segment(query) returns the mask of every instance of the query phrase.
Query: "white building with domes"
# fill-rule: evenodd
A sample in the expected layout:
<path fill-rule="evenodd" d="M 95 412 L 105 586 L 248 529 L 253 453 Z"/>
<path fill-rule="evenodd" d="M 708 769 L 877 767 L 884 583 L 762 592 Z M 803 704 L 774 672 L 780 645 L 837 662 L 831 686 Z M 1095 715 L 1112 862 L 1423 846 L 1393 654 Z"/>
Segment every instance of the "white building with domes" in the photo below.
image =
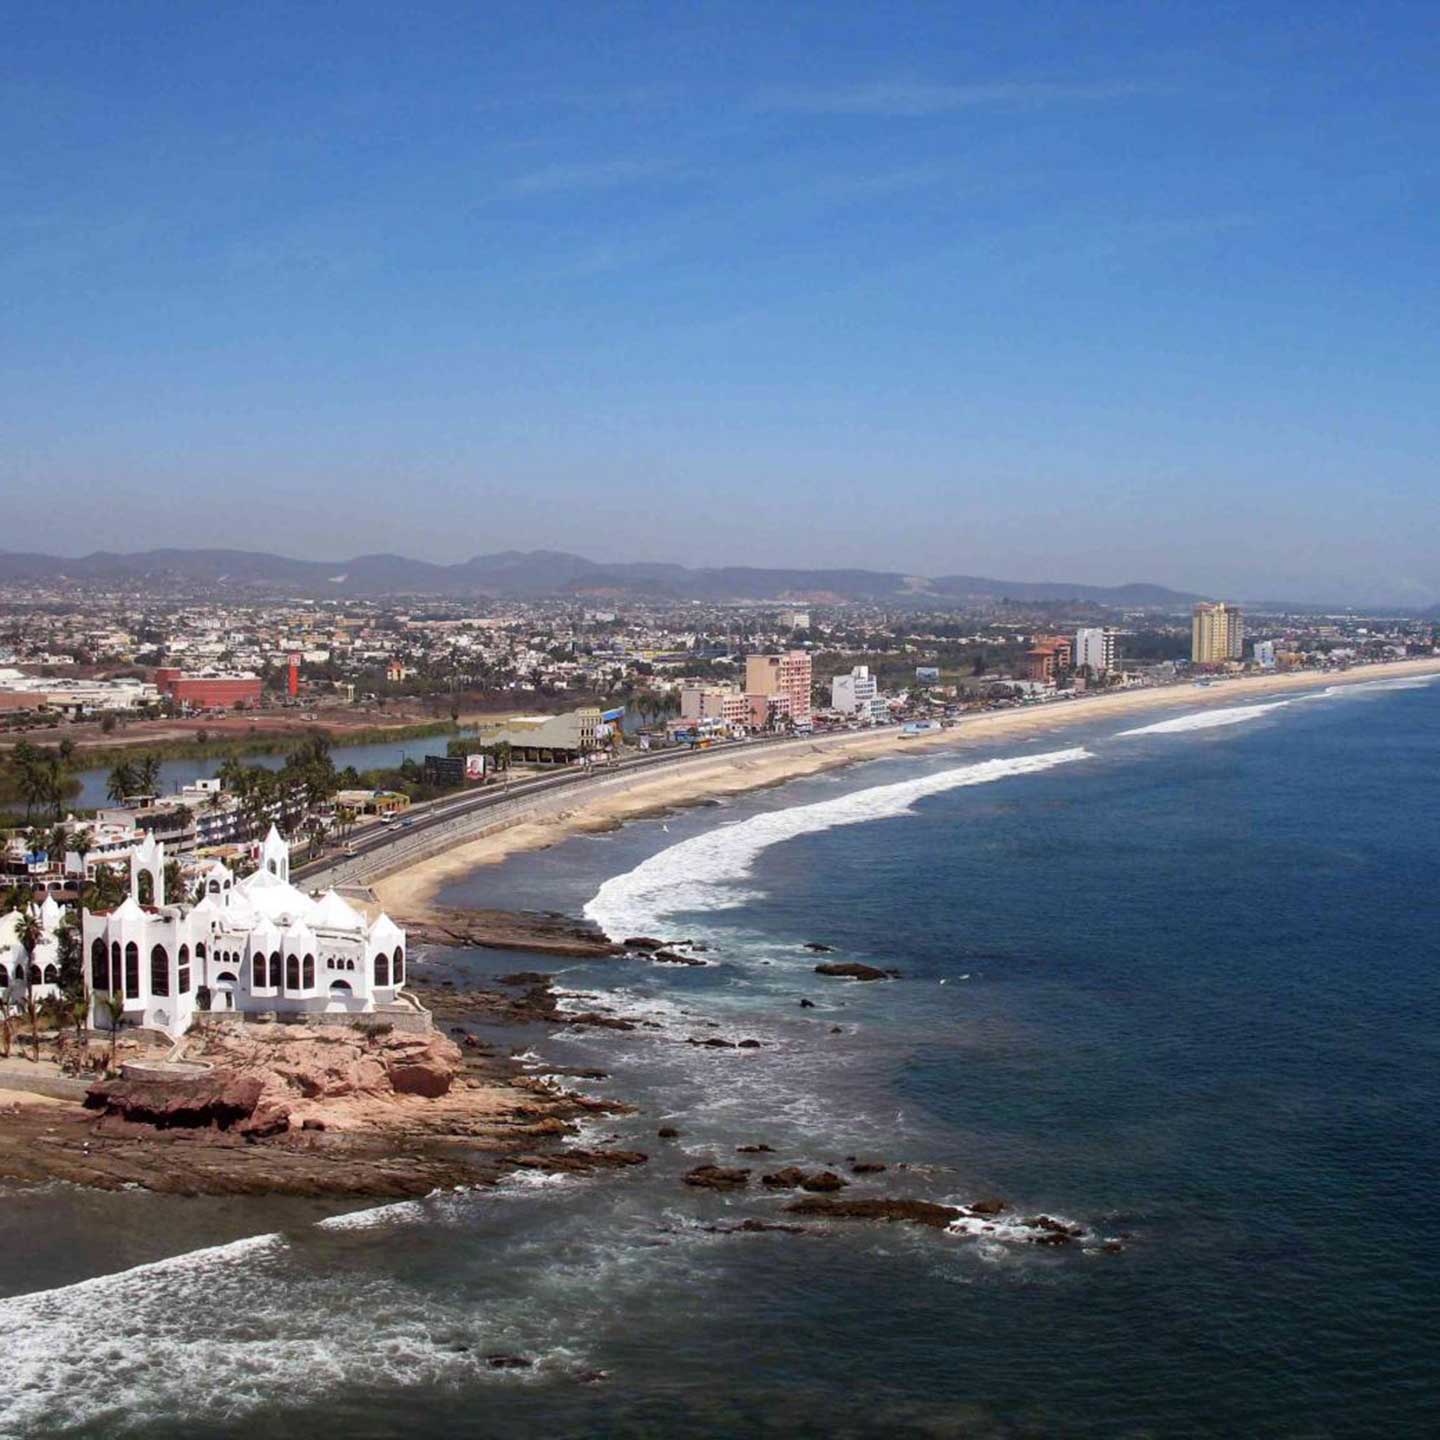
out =
<path fill-rule="evenodd" d="M 102 1000 L 114 991 L 123 994 L 125 1021 L 180 1035 L 198 1012 L 201 988 L 209 992 L 209 1010 L 299 1016 L 323 1014 L 359 1015 L 396 1008 L 405 980 L 405 933 L 383 913 L 371 922 L 333 890 L 315 899 L 289 883 L 289 847 L 273 826 L 262 846 L 258 871 L 240 880 L 218 860 L 200 876 L 204 894 L 194 903 L 166 903 L 164 847 L 151 836 L 132 854 L 130 896 L 112 912 L 83 912 L 83 942 L 92 996 L 92 1025 L 106 1025 Z M 424 1015 L 408 995 L 397 1007 Z"/>
<path fill-rule="evenodd" d="M 20 926 L 24 912 L 17 910 L 0 917 L 0 991 L 16 1009 L 24 1004 L 27 995 L 33 988 L 37 1002 L 59 995 L 59 932 L 64 913 L 53 897 L 47 896 L 38 906 L 30 907 L 41 925 L 41 938 L 33 954 L 27 954 L 20 940 Z"/>

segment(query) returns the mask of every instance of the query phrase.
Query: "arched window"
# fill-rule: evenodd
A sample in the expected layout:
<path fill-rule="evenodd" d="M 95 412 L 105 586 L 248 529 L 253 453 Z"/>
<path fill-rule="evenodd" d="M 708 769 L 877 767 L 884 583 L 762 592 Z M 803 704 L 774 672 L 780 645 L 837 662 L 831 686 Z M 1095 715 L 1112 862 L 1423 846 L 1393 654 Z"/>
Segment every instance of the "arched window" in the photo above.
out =
<path fill-rule="evenodd" d="M 179 950 L 177 959 L 178 969 L 178 978 L 177 993 L 181 995 L 189 994 L 191 989 L 190 955 L 188 945 L 182 945 Z"/>
<path fill-rule="evenodd" d="M 108 993 L 110 986 L 108 952 L 105 942 L 100 937 L 92 943 L 91 953 L 92 989 L 98 992 Z"/>
<path fill-rule="evenodd" d="M 404 953 L 402 947 L 397 947 L 393 956 L 393 980 L 396 988 L 404 983 Z"/>
<path fill-rule="evenodd" d="M 390 983 L 390 965 L 389 956 L 382 951 L 376 954 L 374 961 L 374 985 L 378 988 L 388 988 Z"/>
<path fill-rule="evenodd" d="M 354 959 L 346 960 L 346 970 L 352 972 L 356 969 Z"/>
<path fill-rule="evenodd" d="M 206 947 L 204 942 L 197 942 L 195 949 L 195 956 L 197 960 L 201 960 L 205 959 L 207 952 Z"/>
<path fill-rule="evenodd" d="M 287 991 L 297 991 L 300 987 L 300 964 L 299 957 L 292 953 L 286 957 L 285 984 Z"/>
<path fill-rule="evenodd" d="M 163 946 L 157 944 L 151 951 L 151 994 L 159 996 L 168 996 L 170 992 L 169 979 L 168 955 Z"/>
<path fill-rule="evenodd" d="M 122 984 L 122 954 L 120 942 L 116 941 L 111 944 L 111 986 L 119 991 Z"/>
<path fill-rule="evenodd" d="M 10 974 L 7 966 L 0 964 L 0 989 L 8 989 L 10 985 Z"/>
<path fill-rule="evenodd" d="M 53 984 L 57 982 L 58 978 L 58 972 L 56 966 L 52 964 L 49 964 L 44 967 L 43 979 L 45 984 Z"/>
<path fill-rule="evenodd" d="M 303 989 L 313 989 L 315 982 L 315 960 L 313 954 L 306 954 L 303 959 Z"/>
<path fill-rule="evenodd" d="M 256 954 L 252 961 L 252 990 L 257 991 L 266 988 L 266 957 L 262 954 Z"/>
<path fill-rule="evenodd" d="M 281 983 L 282 962 L 280 954 L 277 950 L 271 954 L 269 960 L 269 988 L 279 990 Z"/>
<path fill-rule="evenodd" d="M 38 964 L 32 964 L 29 969 L 29 984 L 36 985 L 43 983 L 42 971 Z"/>
<path fill-rule="evenodd" d="M 272 858 L 268 863 L 268 869 L 271 874 L 278 874 L 277 862 Z"/>
<path fill-rule="evenodd" d="M 212 879 L 208 884 L 208 893 L 214 895 L 220 894 L 220 886 L 219 882 Z"/>
<path fill-rule="evenodd" d="M 148 906 L 154 904 L 154 880 L 149 871 L 142 870 L 138 878 L 137 888 L 138 900 L 142 906 Z"/>
<path fill-rule="evenodd" d="M 127 998 L 138 997 L 140 989 L 139 980 L 140 963 L 139 948 L 136 942 L 132 941 L 127 943 L 124 954 L 125 994 Z"/>

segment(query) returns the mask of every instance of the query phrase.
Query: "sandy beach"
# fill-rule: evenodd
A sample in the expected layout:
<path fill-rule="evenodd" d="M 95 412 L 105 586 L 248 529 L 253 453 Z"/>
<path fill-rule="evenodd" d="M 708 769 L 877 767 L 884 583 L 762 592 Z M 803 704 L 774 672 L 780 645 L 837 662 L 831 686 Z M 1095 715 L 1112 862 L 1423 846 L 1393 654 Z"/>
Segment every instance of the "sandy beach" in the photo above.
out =
<path fill-rule="evenodd" d="M 917 750 L 987 745 L 1008 736 L 1019 737 L 1112 718 L 1130 720 L 1160 709 L 1200 709 L 1263 703 L 1299 692 L 1440 674 L 1440 656 L 1326 674 L 1304 673 L 1250 676 L 1218 681 L 1207 687 L 1181 685 L 1122 691 L 1070 701 L 976 714 L 934 735 L 903 738 L 897 730 L 816 737 L 812 742 L 770 749 L 727 751 L 716 755 L 713 762 L 686 764 L 657 775 L 640 774 L 625 791 L 578 799 L 572 809 L 479 838 L 376 881 L 372 887 L 380 904 L 394 916 L 420 915 L 445 885 L 479 866 L 499 862 L 514 854 L 545 848 L 573 834 L 601 831 L 665 809 L 769 786 L 854 763 Z"/>

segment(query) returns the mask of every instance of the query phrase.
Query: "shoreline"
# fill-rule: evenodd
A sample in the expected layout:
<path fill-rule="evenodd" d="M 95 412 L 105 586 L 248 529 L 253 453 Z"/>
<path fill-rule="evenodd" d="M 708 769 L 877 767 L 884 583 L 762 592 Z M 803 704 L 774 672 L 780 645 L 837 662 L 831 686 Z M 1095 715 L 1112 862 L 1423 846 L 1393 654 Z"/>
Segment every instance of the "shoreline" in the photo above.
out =
<path fill-rule="evenodd" d="M 546 849 L 574 835 L 604 833 L 637 819 L 652 818 L 683 807 L 785 783 L 850 765 L 910 752 L 979 744 L 1003 737 L 1025 737 L 1112 717 L 1130 717 L 1165 708 L 1217 708 L 1318 689 L 1440 675 L 1440 657 L 1428 657 L 1319 675 L 1309 672 L 1243 677 L 1206 686 L 1180 685 L 1122 691 L 1078 700 L 977 714 L 935 734 L 907 737 L 894 730 L 817 737 L 808 745 L 798 744 L 775 753 L 743 751 L 718 753 L 710 763 L 698 761 L 657 776 L 640 775 L 624 792 L 577 799 L 574 806 L 547 818 L 523 820 L 377 879 L 370 886 L 379 904 L 389 913 L 421 922 L 446 885 L 479 867 L 502 862 L 514 855 Z"/>

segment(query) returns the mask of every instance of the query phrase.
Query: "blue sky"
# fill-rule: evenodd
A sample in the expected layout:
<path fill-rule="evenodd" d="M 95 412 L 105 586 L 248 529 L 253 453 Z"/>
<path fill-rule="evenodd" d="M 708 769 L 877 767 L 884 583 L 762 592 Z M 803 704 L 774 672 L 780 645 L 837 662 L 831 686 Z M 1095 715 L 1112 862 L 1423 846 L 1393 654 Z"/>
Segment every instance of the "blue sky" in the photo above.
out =
<path fill-rule="evenodd" d="M 221 543 L 337 557 L 380 548 L 445 560 L 509 546 L 571 548 L 599 558 L 886 568 L 1103 582 L 1144 579 L 1252 597 L 1429 599 L 1440 596 L 1437 365 L 1440 28 L 1433 3 L 1175 3 L 475 4 L 69 4 L 0 2 L 0 491 L 42 498 L 0 545 L 59 551 Z"/>

